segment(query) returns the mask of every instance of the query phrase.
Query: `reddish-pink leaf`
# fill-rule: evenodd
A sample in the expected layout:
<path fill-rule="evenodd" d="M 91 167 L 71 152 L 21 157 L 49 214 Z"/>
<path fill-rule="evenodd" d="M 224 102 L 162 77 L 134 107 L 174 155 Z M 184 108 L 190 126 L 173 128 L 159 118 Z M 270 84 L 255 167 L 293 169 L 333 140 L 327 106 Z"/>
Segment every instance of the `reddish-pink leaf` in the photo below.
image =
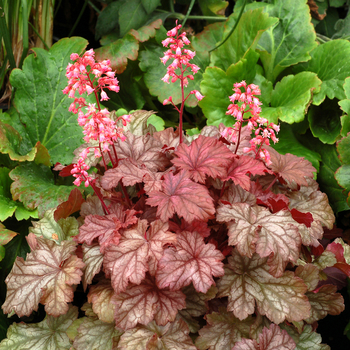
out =
<path fill-rule="evenodd" d="M 161 143 L 154 138 L 150 135 L 135 136 L 129 132 L 127 132 L 125 141 L 118 139 L 117 143 L 115 143 L 116 151 L 119 159 L 131 159 L 139 166 L 145 165 L 148 170 L 153 171 L 164 171 L 167 166 L 169 165 L 169 161 L 165 154 L 161 152 Z"/>
<path fill-rule="evenodd" d="M 273 171 L 279 176 L 289 183 L 301 185 L 308 186 L 308 183 L 305 178 L 313 178 L 313 175 L 316 170 L 311 164 L 311 163 L 303 158 L 288 153 L 284 155 L 280 154 L 271 147 L 267 146 L 264 148 L 268 149 L 271 159 L 272 164 L 268 167 Z"/>
<path fill-rule="evenodd" d="M 132 186 L 143 181 L 144 176 L 149 173 L 145 165 L 138 166 L 134 160 L 130 159 L 123 159 L 118 162 L 118 167 L 110 169 L 106 171 L 102 178 L 101 183 L 104 188 L 108 190 L 112 188 L 117 186 L 121 179 L 125 186 Z"/>
<path fill-rule="evenodd" d="M 180 226 L 178 225 L 174 222 L 168 222 L 171 226 L 171 230 L 176 232 L 179 233 L 182 231 L 198 232 L 199 233 L 204 237 L 208 237 L 210 234 L 210 229 L 208 226 L 207 222 L 202 221 L 198 220 L 194 220 L 190 223 L 189 223 L 182 219 L 181 221 L 181 225 Z"/>
<path fill-rule="evenodd" d="M 152 278 L 147 278 L 139 285 L 131 285 L 123 292 L 114 296 L 113 301 L 116 305 L 115 316 L 116 326 L 125 330 L 133 328 L 139 323 L 146 325 L 154 319 L 159 325 L 164 325 L 168 322 L 174 322 L 177 312 L 185 307 L 185 295 L 180 291 L 169 291 L 161 290 L 157 287 Z"/>
<path fill-rule="evenodd" d="M 45 309 L 48 314 L 56 317 L 66 313 L 69 308 L 67 303 L 73 301 L 73 284 L 79 284 L 81 279 L 84 263 L 77 256 L 72 255 L 76 248 L 76 244 L 72 241 L 63 241 L 60 246 L 55 242 L 41 237 L 37 238 L 34 234 L 30 233 L 27 240 L 31 248 L 31 253 L 27 254 L 26 260 L 20 257 L 17 258 L 10 273 L 6 278 L 7 288 L 7 296 L 5 302 L 2 307 L 5 314 L 13 311 L 19 316 L 29 316 L 33 310 L 37 311 L 39 302 L 45 305 Z"/>
<path fill-rule="evenodd" d="M 251 174 L 254 175 L 264 175 L 267 170 L 264 164 L 260 161 L 248 156 L 242 156 L 239 158 L 235 158 L 231 163 L 227 171 L 227 177 L 220 177 L 224 180 L 232 179 L 235 184 L 240 186 L 244 189 L 248 191 L 250 188 L 250 177 L 245 175 Z"/>
<path fill-rule="evenodd" d="M 122 226 L 116 214 L 111 214 L 106 216 L 94 215 L 88 215 L 85 219 L 84 223 L 79 230 L 79 234 L 74 238 L 77 242 L 82 243 L 86 242 L 87 244 L 91 245 L 94 239 L 98 238 L 102 254 L 108 246 L 112 244 L 119 244 L 120 235 L 119 231 Z"/>
<path fill-rule="evenodd" d="M 304 282 L 290 271 L 285 272 L 281 277 L 275 278 L 268 272 L 270 268 L 267 263 L 267 258 L 261 258 L 259 255 L 255 254 L 250 258 L 240 255 L 235 248 L 228 260 L 228 264 L 225 268 L 225 275 L 218 281 L 217 285 L 219 290 L 218 297 L 228 296 L 228 310 L 233 312 L 235 316 L 241 320 L 254 313 L 256 305 L 260 314 L 265 315 L 273 322 L 277 324 L 282 322 L 286 319 L 291 322 L 306 319 L 310 314 L 310 304 L 305 294 L 307 287 Z"/>
<path fill-rule="evenodd" d="M 276 276 L 281 276 L 288 261 L 296 262 L 299 256 L 299 250 L 301 243 L 301 238 L 299 233 L 289 212 L 285 210 L 272 214 L 268 209 L 258 206 L 251 206 L 245 203 L 235 203 L 230 206 L 226 205 L 222 206 L 217 209 L 217 220 L 220 222 L 227 222 L 229 240 L 229 244 L 237 247 L 240 254 L 250 257 L 255 251 L 262 257 L 269 257 L 270 273 Z"/>
<path fill-rule="evenodd" d="M 74 239 L 80 243 L 85 242 L 90 245 L 91 245 L 94 239 L 98 238 L 102 254 L 108 246 L 112 244 L 118 245 L 120 237 L 119 230 L 127 227 L 137 222 L 136 211 L 132 209 L 123 210 L 123 208 L 120 204 L 110 205 L 111 214 L 103 216 L 97 215 L 88 215 L 85 219 L 84 223 L 79 230 L 79 234 Z"/>
<path fill-rule="evenodd" d="M 206 221 L 214 216 L 215 210 L 212 199 L 207 188 L 204 186 L 194 182 L 188 178 L 188 174 L 186 171 L 182 171 L 176 175 L 169 173 L 164 176 L 163 189 L 162 191 L 154 191 L 150 193 L 146 203 L 152 206 L 158 206 L 157 214 L 161 220 L 165 222 L 172 217 L 175 212 L 181 217 L 183 217 L 186 221 L 191 222 L 196 219 Z"/>
<path fill-rule="evenodd" d="M 292 338 L 285 330 L 281 330 L 276 324 L 271 324 L 269 328 L 264 327 L 262 331 L 259 336 L 259 343 L 255 340 L 248 339 L 244 339 L 240 342 L 236 343 L 232 350 L 294 350 L 296 346 L 295 342 Z"/>
<path fill-rule="evenodd" d="M 161 131 L 157 132 L 156 131 L 153 135 L 154 139 L 158 141 L 163 145 L 162 149 L 165 150 L 172 150 L 176 149 L 179 143 L 179 131 L 177 130 L 176 129 L 175 133 L 173 128 L 167 128 Z"/>
<path fill-rule="evenodd" d="M 197 139 L 192 142 L 190 146 L 188 146 L 184 143 L 180 144 L 174 154 L 177 158 L 172 159 L 172 162 L 177 166 L 184 170 L 188 170 L 191 178 L 197 182 L 204 183 L 207 176 L 215 178 L 219 176 L 221 177 L 225 177 L 226 169 L 234 155 L 222 142 L 212 137 L 207 137 L 200 135 Z"/>
<path fill-rule="evenodd" d="M 188 285 L 192 282 L 196 290 L 203 293 L 207 292 L 211 285 L 215 284 L 213 277 L 223 276 L 223 263 L 220 261 L 224 259 L 224 255 L 211 244 L 205 244 L 202 236 L 196 232 L 188 232 L 184 231 L 177 235 L 177 242 L 174 248 L 169 248 L 165 250 L 163 258 L 158 262 L 158 270 L 156 275 L 157 283 L 160 288 L 164 288 L 169 287 L 170 290 L 178 290 L 183 287 Z"/>
<path fill-rule="evenodd" d="M 150 229 L 147 231 L 148 224 L 146 220 L 139 220 L 138 223 L 131 228 L 124 231 L 121 238 L 118 246 L 112 245 L 107 248 L 104 259 L 104 266 L 107 273 L 111 275 L 112 285 L 117 294 L 126 290 L 128 283 L 140 284 L 148 270 L 153 276 L 157 268 L 158 260 L 163 256 L 164 245 L 176 243 L 176 235 L 168 231 L 168 224 L 158 220 L 152 223 Z"/>
<path fill-rule="evenodd" d="M 80 210 L 81 206 L 85 201 L 80 191 L 76 188 L 71 191 L 68 200 L 58 205 L 54 213 L 54 217 L 55 221 L 57 221 L 62 218 L 66 218 L 72 214 Z"/>

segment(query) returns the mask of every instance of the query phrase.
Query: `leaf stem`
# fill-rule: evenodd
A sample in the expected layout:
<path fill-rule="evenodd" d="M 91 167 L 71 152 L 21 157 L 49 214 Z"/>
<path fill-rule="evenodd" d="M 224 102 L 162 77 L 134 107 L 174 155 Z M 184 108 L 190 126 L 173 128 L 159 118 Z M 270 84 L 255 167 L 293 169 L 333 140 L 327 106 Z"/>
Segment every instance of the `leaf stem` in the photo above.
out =
<path fill-rule="evenodd" d="M 90 184 L 93 189 L 95 193 L 98 197 L 102 205 L 104 210 L 107 213 L 105 214 L 110 214 L 110 213 L 99 192 L 94 183 L 95 182 L 90 182 Z"/>
<path fill-rule="evenodd" d="M 186 14 L 184 19 L 183 19 L 182 23 L 181 23 L 183 27 L 184 27 L 187 20 L 188 19 L 193 7 L 195 0 L 191 0 L 191 2 L 188 8 L 188 10 Z"/>
<path fill-rule="evenodd" d="M 247 0 L 244 0 L 244 2 L 241 8 L 241 10 L 239 14 L 236 22 L 231 30 L 224 40 L 225 41 L 223 41 L 212 49 L 208 51 L 210 52 L 209 53 L 215 50 L 224 44 L 229 38 L 233 33 L 237 27 L 240 20 L 244 11 L 246 4 Z"/>

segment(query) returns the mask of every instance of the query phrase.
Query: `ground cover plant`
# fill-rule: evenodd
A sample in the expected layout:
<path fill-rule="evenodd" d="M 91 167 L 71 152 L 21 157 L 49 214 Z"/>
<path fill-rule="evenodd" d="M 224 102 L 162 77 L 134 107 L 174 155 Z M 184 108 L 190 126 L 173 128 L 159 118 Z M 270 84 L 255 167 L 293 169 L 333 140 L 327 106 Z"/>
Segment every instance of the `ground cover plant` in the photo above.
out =
<path fill-rule="evenodd" d="M 253 339 L 266 345 L 270 336 L 279 343 L 284 338 L 288 349 L 294 344 L 282 330 L 286 329 L 298 348 L 324 348 L 315 323 L 329 313 L 340 313 L 343 307 L 341 295 L 335 292 L 345 287 L 349 260 L 348 237 L 346 231 L 348 207 L 348 100 L 350 95 L 347 62 L 347 17 L 340 19 L 335 31 L 323 15 L 325 2 L 316 1 L 320 8 L 311 7 L 318 32 L 310 24 L 310 8 L 302 1 L 238 1 L 231 16 L 222 17 L 225 1 L 191 3 L 186 15 L 165 7 L 158 14 L 155 0 L 142 16 L 144 22 L 117 23 L 100 31 L 102 47 L 96 51 L 96 60 L 108 74 L 98 87 L 98 73 L 89 90 L 103 88 L 98 99 L 94 93 L 85 94 L 74 109 L 68 94 L 61 93 L 67 86 L 66 69 L 73 51 L 82 56 L 88 43 L 82 38 L 62 39 L 48 51 L 37 48 L 24 60 L 22 68 L 13 70 L 9 79 L 14 91 L 10 110 L 0 114 L 0 234 L 0 301 L 4 304 L 7 287 L 4 282 L 17 256 L 34 261 L 47 248 L 59 263 L 48 274 L 59 282 L 59 294 L 53 285 L 28 307 L 29 316 L 7 318 L 0 309 L 0 339 L 8 337 L 1 346 L 20 348 L 28 346 L 28 332 L 44 328 L 48 338 L 34 334 L 32 341 L 37 347 L 60 346 L 121 348 L 134 336 L 168 333 L 164 321 L 174 320 L 170 333 L 185 320 L 194 347 L 216 349 L 237 346 L 259 348 Z M 218 269 L 206 273 L 201 286 L 193 281 L 165 285 L 159 277 L 169 266 L 156 260 L 177 259 L 193 242 L 217 255 Z M 184 57 L 187 77 L 174 75 L 171 50 L 164 56 L 163 42 L 167 36 L 164 20 L 172 17 L 187 22 Z M 274 294 L 259 300 L 259 290 L 253 282 L 255 273 L 279 280 L 255 281 L 264 291 L 279 282 L 289 293 L 294 291 L 285 280 L 297 285 L 296 298 L 303 306 L 299 319 L 283 304 L 276 308 Z M 140 298 L 135 307 L 138 324 L 132 331 L 114 319 L 112 309 L 125 307 L 126 301 L 117 303 L 113 294 L 124 295 L 133 286 L 139 288 Z M 255 293 L 250 290 L 242 294 L 248 306 L 242 315 L 233 313 L 232 292 L 222 286 L 232 283 L 254 286 Z M 140 0 L 127 7 L 123 1 L 111 1 L 100 14 L 116 11 L 118 19 L 137 17 Z M 108 270 L 122 264 L 117 254 L 129 255 L 135 246 L 138 269 L 118 276 Z M 89 113 L 102 119 L 100 146 L 92 129 L 85 128 L 85 146 L 81 131 L 88 119 L 83 103 L 89 106 Z M 215 22 L 193 34 L 191 14 L 197 7 Z M 120 333 L 114 340 L 85 337 L 97 325 L 111 332 L 116 322 Z M 52 298 L 61 300 L 55 307 L 62 312 L 75 295 L 66 318 L 51 313 Z M 264 103 L 251 104 L 253 113 L 245 113 L 242 129 L 242 103 L 250 104 L 257 98 Z M 162 307 L 146 311 L 140 305 L 141 301 L 157 303 Z M 327 192 L 331 206 L 337 217 L 337 226 L 330 230 L 334 217 L 322 190 Z M 314 168 L 306 162 L 282 153 L 293 153 L 310 160 Z M 204 338 L 219 329 L 232 330 L 233 337 L 228 340 L 229 331 Z M 268 141 L 267 135 L 273 140 L 272 145 L 280 154 L 260 144 Z M 107 68 L 107 58 L 118 77 L 118 85 Z M 344 4 L 330 1 L 327 13 Z M 157 345 L 145 336 L 142 343 L 151 348 Z M 242 277 L 231 280 L 232 275 L 247 276 L 246 270 L 252 271 L 248 281 Z M 106 295 L 112 303 L 102 304 L 103 311 L 96 312 Z M 185 247 L 183 231 L 189 232 L 189 246 Z M 153 237 L 158 234 L 167 236 L 162 244 Z M 144 233 L 144 241 L 138 240 L 135 231 Z M 197 266 L 209 264 L 199 256 Z M 102 236 L 93 230 L 103 225 Z M 284 229 L 285 241 L 276 238 Z M 56 328 L 52 339 L 46 330 Z M 167 300 L 172 305 L 164 316 Z M 320 189 L 312 179 L 316 174 Z M 193 196 L 197 190 L 203 201 Z M 27 323 L 10 326 L 13 321 Z M 159 220 L 164 223 L 163 229 L 158 228 Z M 267 275 L 258 269 L 260 263 Z M 332 58 L 333 66 L 325 65 Z M 312 275 L 312 284 L 306 277 Z M 248 95 L 252 100 L 243 102 Z"/>
<path fill-rule="evenodd" d="M 9 327 L 7 338 L 0 343 L 0 349 L 20 349 L 28 346 L 38 349 L 235 349 L 327 349 L 316 330 L 317 321 L 329 314 L 337 315 L 344 310 L 343 298 L 336 290 L 340 286 L 337 272 L 349 276 L 350 247 L 339 238 L 327 245 L 320 244 L 324 228 L 332 229 L 335 218 L 326 195 L 320 191 L 314 177 L 316 170 L 309 161 L 288 153 L 283 156 L 268 145 L 278 142 L 279 125 L 261 117 L 260 86 L 243 81 L 233 84 L 225 113 L 237 121 L 231 126 L 207 126 L 197 135 L 187 136 L 182 129 L 184 104 L 192 95 L 199 100 L 206 98 L 196 89 L 185 94 L 184 88 L 190 85 L 200 67 L 191 62 L 196 53 L 186 47 L 191 43 L 179 24 L 167 33 L 162 46 L 169 47 L 161 59 L 163 64 L 169 63 L 162 83 L 180 83 L 181 103 L 178 108 L 170 95 L 162 103 L 172 105 L 179 114 L 179 127 L 157 131 L 147 120 L 153 112 L 141 111 L 130 114 L 111 113 L 101 104 L 108 99 L 107 90 L 119 93 L 119 83 L 107 60 L 95 62 L 94 51 L 90 49 L 81 55 L 73 53 L 66 70 L 68 84 L 62 92 L 74 100 L 68 105 L 83 130 L 85 143 L 77 148 L 72 164 L 66 166 L 57 161 L 55 168 L 63 177 L 73 175 L 75 186 L 91 187 L 94 193 L 84 199 L 78 189 L 71 191 L 68 200 L 46 211 L 41 220 L 34 222 L 27 239 L 30 250 L 25 259 L 18 257 L 6 280 L 7 296 L 2 308 L 4 312 L 29 317 L 42 303 L 46 313 L 45 319 L 38 323 L 15 323 Z M 72 306 L 74 293 L 87 292 L 87 300 L 75 300 Z"/>

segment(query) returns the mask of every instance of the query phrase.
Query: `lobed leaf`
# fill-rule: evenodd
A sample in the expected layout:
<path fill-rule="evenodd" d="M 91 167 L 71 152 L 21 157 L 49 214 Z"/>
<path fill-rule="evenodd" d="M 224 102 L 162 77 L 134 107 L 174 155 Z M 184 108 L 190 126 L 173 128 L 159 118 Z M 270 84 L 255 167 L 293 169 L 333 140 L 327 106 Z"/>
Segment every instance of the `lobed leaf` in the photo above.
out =
<path fill-rule="evenodd" d="M 302 158 L 296 156 L 289 153 L 282 155 L 280 154 L 272 148 L 267 146 L 268 147 L 264 147 L 269 150 L 272 164 L 268 167 L 286 181 L 290 184 L 295 183 L 299 185 L 308 186 L 308 183 L 305 178 L 313 178 L 313 173 L 317 171 L 311 164 L 310 162 Z"/>
<path fill-rule="evenodd" d="M 115 315 L 116 326 L 126 330 L 134 328 L 139 323 L 146 325 L 153 320 L 159 325 L 164 325 L 175 320 L 178 310 L 185 308 L 185 295 L 180 291 L 172 291 L 159 289 L 152 278 L 148 277 L 138 285 L 129 285 L 126 290 L 126 291 L 119 294 L 115 294 L 113 301 L 116 304 Z"/>
<path fill-rule="evenodd" d="M 233 250 L 232 257 L 228 257 L 228 264 L 225 268 L 225 275 L 219 279 L 217 286 L 219 290 L 218 297 L 228 296 L 229 303 L 227 309 L 233 313 L 238 319 L 243 320 L 255 311 L 255 304 L 260 314 L 265 315 L 273 322 L 277 324 L 283 322 L 286 318 L 289 322 L 296 321 L 300 321 L 310 316 L 310 305 L 305 294 L 307 288 L 303 281 L 297 277 L 295 277 L 293 272 L 288 271 L 278 278 L 274 277 L 268 272 L 270 268 L 267 264 L 267 258 L 262 258 L 255 254 L 250 259 L 239 254 L 237 250 Z"/>
<path fill-rule="evenodd" d="M 256 175 L 264 175 L 267 170 L 265 166 L 262 162 L 251 157 L 242 155 L 240 158 L 233 159 L 230 165 L 227 170 L 227 177 L 221 176 L 222 180 L 226 181 L 231 178 L 235 184 L 241 186 L 244 190 L 249 191 L 250 187 L 250 181 L 249 174 Z"/>
<path fill-rule="evenodd" d="M 219 176 L 221 177 L 225 177 L 226 169 L 234 155 L 222 142 L 215 138 L 200 136 L 192 142 L 190 146 L 188 146 L 184 143 L 180 144 L 174 154 L 177 158 L 172 159 L 172 163 L 183 170 L 187 170 L 193 180 L 200 183 L 204 183 L 207 176 L 215 178 Z"/>
<path fill-rule="evenodd" d="M 206 315 L 207 325 L 199 330 L 199 336 L 196 340 L 196 346 L 201 350 L 221 350 L 232 349 L 235 344 L 244 338 L 248 338 L 250 333 L 250 329 L 254 321 L 253 317 L 249 317 L 242 321 L 233 316 L 232 312 L 227 312 L 225 308 L 220 308 L 219 312 L 215 312 Z"/>
<path fill-rule="evenodd" d="M 44 320 L 38 323 L 13 323 L 9 328 L 7 332 L 7 339 L 4 339 L 0 344 L 0 350 L 24 350 L 28 349 L 43 350 L 55 350 L 59 349 L 63 350 L 67 350 L 71 349 L 71 343 L 66 333 L 66 331 L 73 322 L 78 316 L 78 308 L 74 306 L 66 310 L 62 316 L 55 317 L 47 315 Z"/>
<path fill-rule="evenodd" d="M 168 288 L 174 291 L 178 290 L 183 287 L 188 285 L 192 282 L 195 288 L 199 292 L 206 293 L 209 289 L 211 285 L 215 284 L 213 277 L 223 276 L 223 263 L 220 261 L 224 259 L 223 253 L 216 249 L 214 245 L 209 243 L 205 244 L 203 238 L 199 233 L 183 231 L 177 235 L 177 241 L 174 248 L 169 248 L 165 250 L 164 255 L 158 263 L 158 268 L 156 276 L 157 284 L 160 288 Z"/>
<path fill-rule="evenodd" d="M 227 222 L 229 240 L 227 244 L 235 246 L 240 254 L 251 258 L 256 251 L 262 257 L 269 257 L 270 272 L 277 277 L 282 275 L 288 261 L 296 262 L 299 256 L 301 241 L 300 235 L 297 229 L 294 225 L 294 221 L 289 212 L 284 210 L 272 214 L 268 209 L 260 206 L 251 206 L 246 203 L 234 203 L 234 204 L 222 206 L 217 209 L 217 220 L 220 222 Z"/>
<path fill-rule="evenodd" d="M 131 330 L 126 331 L 122 336 L 117 349 L 124 350 L 141 350 L 145 349 L 150 350 L 171 349 L 176 350 L 197 350 L 188 334 L 189 332 L 185 323 L 181 320 L 176 320 L 175 322 L 166 324 L 165 326 L 159 326 L 154 321 L 145 326 L 138 326 Z"/>
<path fill-rule="evenodd" d="M 30 233 L 27 238 L 28 243 L 31 248 L 31 253 L 27 254 L 26 260 L 20 257 L 17 258 L 10 273 L 7 277 L 5 281 L 7 285 L 7 294 L 5 302 L 2 306 L 4 313 L 9 313 L 13 311 L 19 316 L 29 316 L 33 310 L 37 311 L 39 302 L 45 305 L 45 309 L 48 314 L 56 317 L 66 313 L 69 308 L 67 303 L 73 301 L 73 289 L 72 285 L 79 284 L 81 277 L 84 264 L 81 259 L 72 254 L 76 248 L 75 242 L 69 241 L 64 241 L 59 245 L 52 241 L 41 237 L 37 238 L 34 234 Z"/>
<path fill-rule="evenodd" d="M 341 294 L 337 293 L 336 294 L 337 288 L 335 285 L 322 285 L 317 291 L 313 292 L 309 292 L 306 294 L 309 300 L 311 307 L 311 313 L 310 317 L 306 319 L 306 322 L 310 324 L 324 318 L 328 314 L 333 315 L 337 315 L 341 313 L 345 309 L 344 300 Z"/>
<path fill-rule="evenodd" d="M 169 173 L 165 174 L 161 191 L 154 191 L 149 193 L 149 198 L 147 198 L 146 203 L 151 206 L 158 206 L 157 214 L 164 223 L 176 213 L 181 217 L 183 217 L 187 222 L 191 222 L 196 219 L 206 221 L 211 218 L 215 212 L 213 200 L 209 194 L 208 189 L 204 186 L 194 182 L 189 179 L 187 171 L 182 171 L 176 175 Z"/>
<path fill-rule="evenodd" d="M 119 245 L 113 245 L 107 248 L 104 258 L 104 269 L 111 275 L 112 285 L 116 293 L 125 291 L 129 282 L 136 284 L 140 284 L 148 270 L 153 276 L 157 269 L 158 260 L 163 256 L 164 245 L 175 243 L 176 239 L 176 235 L 168 231 L 168 224 L 157 220 L 151 223 L 151 228 L 147 231 L 148 224 L 146 220 L 140 220 L 133 227 L 124 231 L 121 238 Z"/>
<path fill-rule="evenodd" d="M 116 349 L 118 343 L 120 338 L 123 333 L 121 330 L 115 328 L 114 323 L 106 323 L 100 320 L 84 317 L 77 331 L 77 336 L 75 337 L 73 345 L 75 350 L 109 350 Z"/>
<path fill-rule="evenodd" d="M 262 331 L 259 336 L 259 343 L 255 340 L 245 339 L 236 344 L 231 350 L 294 350 L 296 345 L 294 341 L 285 330 L 280 329 L 276 324 L 271 324 L 269 328 L 264 327 Z"/>

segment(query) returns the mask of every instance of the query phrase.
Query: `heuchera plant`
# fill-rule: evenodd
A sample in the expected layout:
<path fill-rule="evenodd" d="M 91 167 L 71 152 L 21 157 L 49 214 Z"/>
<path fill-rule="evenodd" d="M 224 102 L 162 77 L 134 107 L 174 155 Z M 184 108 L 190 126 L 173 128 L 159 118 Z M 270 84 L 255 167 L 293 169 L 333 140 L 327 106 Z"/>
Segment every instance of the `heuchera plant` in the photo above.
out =
<path fill-rule="evenodd" d="M 182 25 L 175 25 L 162 44 L 170 48 L 161 59 L 164 64 L 171 58 L 164 81 L 174 83 L 179 79 L 183 104 L 173 107 L 179 112 L 180 122 L 177 131 L 170 128 L 157 132 L 145 122 L 150 113 L 143 111 L 117 117 L 99 103 L 109 98 L 105 90 L 119 91 L 118 82 L 107 61 L 95 62 L 93 50 L 89 50 L 81 57 L 73 53 L 70 58 L 75 62 L 67 67 L 68 86 L 62 91 L 75 99 L 69 109 L 78 115 L 79 124 L 84 128 L 85 142 L 76 152 L 75 164 L 67 167 L 56 165 L 62 176 L 73 174 L 76 185 L 91 186 L 95 194 L 83 200 L 79 189 L 73 190 L 68 201 L 47 212 L 42 220 L 34 223 L 27 240 L 31 250 L 26 259 L 18 258 L 7 278 L 7 298 L 2 307 L 5 313 L 16 313 L 20 318 L 38 310 L 39 303 L 44 305 L 47 317 L 38 324 L 14 324 L 9 328 L 8 337 L 0 345 L 0 349 L 20 349 L 21 343 L 34 349 L 187 349 L 243 350 L 288 349 L 327 349 L 316 332 L 317 322 L 328 314 L 335 315 L 344 310 L 343 298 L 337 291 L 350 273 L 350 247 L 339 238 L 324 249 L 320 242 L 324 229 L 331 230 L 335 219 L 325 194 L 319 191 L 313 176 L 315 170 L 308 161 L 290 154 L 281 155 L 269 146 L 270 140 L 277 142 L 278 126 L 260 117 L 259 86 L 243 82 L 235 83 L 227 112 L 238 120 L 232 128 L 207 126 L 196 136 L 186 136 L 182 129 L 182 115 L 185 100 L 184 89 L 200 67 L 189 63 L 196 53 L 185 48 L 189 43 L 185 33 L 178 33 Z M 78 307 L 71 305 L 76 287 L 81 282 L 88 299 L 80 308 L 86 315 L 79 318 Z M 78 94 L 96 94 L 96 104 L 88 104 L 84 97 L 74 97 Z M 200 100 L 203 96 L 194 89 L 191 93 Z M 69 215 L 80 210 L 78 219 Z M 173 103 L 170 96 L 164 103 Z"/>

